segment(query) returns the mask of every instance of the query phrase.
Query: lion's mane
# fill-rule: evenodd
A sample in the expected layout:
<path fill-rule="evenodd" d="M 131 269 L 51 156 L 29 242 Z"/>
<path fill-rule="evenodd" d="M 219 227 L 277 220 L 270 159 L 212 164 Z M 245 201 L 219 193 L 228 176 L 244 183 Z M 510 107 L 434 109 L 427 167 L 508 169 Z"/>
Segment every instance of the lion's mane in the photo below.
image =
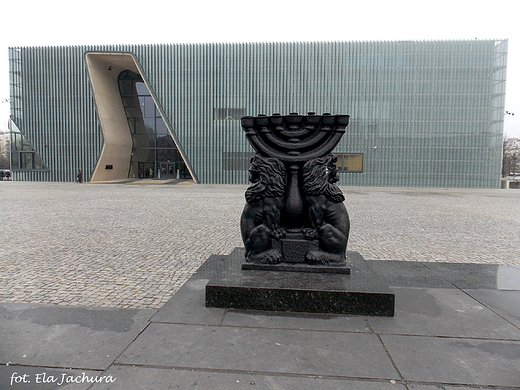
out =
<path fill-rule="evenodd" d="M 279 160 L 275 158 L 270 158 L 264 157 L 257 153 L 251 159 L 250 171 L 252 172 L 255 177 L 253 184 L 246 190 L 245 195 L 247 203 L 254 203 L 266 197 L 279 197 L 284 195 L 286 183 L 286 170 L 284 164 Z"/>
<path fill-rule="evenodd" d="M 326 156 L 307 161 L 303 167 L 303 191 L 305 195 L 310 196 L 324 195 L 332 202 L 336 203 L 343 202 L 345 198 L 339 187 L 332 182 L 331 182 L 329 173 L 331 168 L 336 169 L 335 165 L 338 158 L 332 154 L 325 155 Z"/>

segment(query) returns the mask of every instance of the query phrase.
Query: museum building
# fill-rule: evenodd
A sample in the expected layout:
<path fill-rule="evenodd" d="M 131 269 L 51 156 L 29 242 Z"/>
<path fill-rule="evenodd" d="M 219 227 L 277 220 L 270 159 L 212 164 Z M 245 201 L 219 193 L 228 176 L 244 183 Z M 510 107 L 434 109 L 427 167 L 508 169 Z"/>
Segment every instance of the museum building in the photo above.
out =
<path fill-rule="evenodd" d="M 500 188 L 507 52 L 507 40 L 470 40 L 465 41 L 326 42 L 132 45 L 102 45 L 62 47 L 17 47 L 9 49 L 11 100 L 12 171 L 14 180 L 41 181 L 74 181 L 78 170 L 82 170 L 84 180 L 95 182 L 130 178 L 191 179 L 197 183 L 247 184 L 249 159 L 254 152 L 241 129 L 240 118 L 246 116 L 299 113 L 305 115 L 310 112 L 350 115 L 350 124 L 334 152 L 338 157 L 340 186 L 464 187 Z"/>

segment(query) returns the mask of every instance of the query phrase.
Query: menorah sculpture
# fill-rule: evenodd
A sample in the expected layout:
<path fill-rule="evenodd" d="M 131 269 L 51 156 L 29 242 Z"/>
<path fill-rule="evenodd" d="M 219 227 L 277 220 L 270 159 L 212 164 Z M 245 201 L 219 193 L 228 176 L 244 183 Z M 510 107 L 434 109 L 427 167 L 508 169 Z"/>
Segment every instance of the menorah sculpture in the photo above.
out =
<path fill-rule="evenodd" d="M 337 159 L 331 152 L 342 137 L 349 122 L 349 115 L 314 114 L 300 115 L 293 113 L 286 116 L 275 114 L 271 116 L 243 117 L 241 123 L 246 136 L 256 153 L 251 159 L 249 178 L 252 184 L 245 192 L 246 202 L 241 219 L 241 231 L 245 249 L 245 261 L 241 269 L 268 269 L 319 272 L 350 273 L 346 263 L 346 250 L 350 226 L 348 214 L 343 202 L 344 196 L 336 183 L 338 179 L 336 163 Z"/>
<path fill-rule="evenodd" d="M 286 116 L 278 114 L 242 118 L 242 127 L 256 154 L 252 157 L 249 172 L 251 185 L 245 192 L 246 202 L 241 219 L 241 232 L 245 248 L 236 248 L 230 255 L 214 259 L 211 266 L 216 268 L 205 288 L 205 306 L 251 310 L 394 316 L 395 295 L 358 252 L 346 251 L 350 225 L 343 194 L 336 184 L 338 180 L 336 158 L 331 153 L 344 133 L 349 121 L 349 115 L 337 115 L 308 113 L 307 115 L 290 114 Z"/>

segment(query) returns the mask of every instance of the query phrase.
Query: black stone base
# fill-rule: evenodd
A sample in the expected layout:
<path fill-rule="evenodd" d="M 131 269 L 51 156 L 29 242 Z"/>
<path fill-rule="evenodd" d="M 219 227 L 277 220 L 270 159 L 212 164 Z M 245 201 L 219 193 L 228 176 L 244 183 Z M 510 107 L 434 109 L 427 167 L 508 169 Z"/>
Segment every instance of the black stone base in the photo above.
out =
<path fill-rule="evenodd" d="M 243 270 L 244 248 L 236 248 L 226 259 L 230 266 L 214 272 L 206 287 L 206 307 L 233 308 L 237 309 L 321 313 L 385 316 L 394 316 L 395 295 L 358 252 L 347 252 L 347 265 L 351 270 L 351 274 L 310 273 L 255 270 Z"/>

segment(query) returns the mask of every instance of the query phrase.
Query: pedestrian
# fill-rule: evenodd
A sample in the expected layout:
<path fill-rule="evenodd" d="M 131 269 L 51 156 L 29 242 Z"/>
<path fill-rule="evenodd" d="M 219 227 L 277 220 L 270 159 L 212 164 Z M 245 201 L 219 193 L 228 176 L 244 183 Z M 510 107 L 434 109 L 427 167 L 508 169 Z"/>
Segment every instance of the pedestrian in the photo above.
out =
<path fill-rule="evenodd" d="M 79 170 L 77 176 L 77 181 L 78 183 L 82 183 L 82 170 Z"/>
<path fill-rule="evenodd" d="M 5 175 L 3 170 L 0 170 L 0 181 L 3 181 L 4 179 L 4 175 Z"/>

